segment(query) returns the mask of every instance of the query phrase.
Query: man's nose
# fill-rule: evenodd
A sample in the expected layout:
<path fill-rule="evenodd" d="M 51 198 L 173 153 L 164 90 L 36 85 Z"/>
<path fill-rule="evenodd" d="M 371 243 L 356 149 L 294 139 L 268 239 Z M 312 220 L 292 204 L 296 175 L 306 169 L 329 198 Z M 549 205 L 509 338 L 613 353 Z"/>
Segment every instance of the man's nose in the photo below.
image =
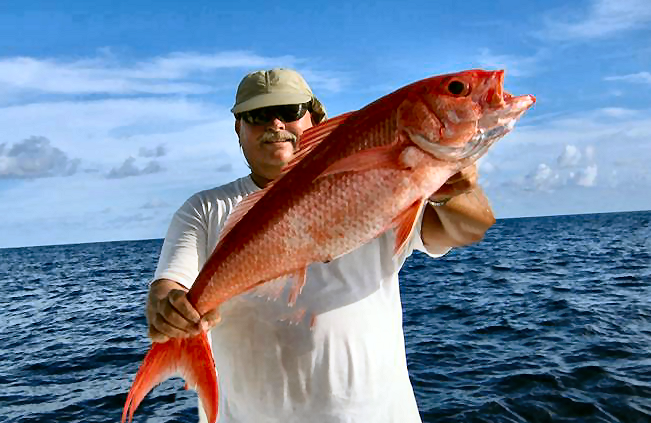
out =
<path fill-rule="evenodd" d="M 268 128 L 272 128 L 276 130 L 280 130 L 285 129 L 285 123 L 277 117 L 275 117 L 270 121 L 268 122 L 267 126 Z"/>

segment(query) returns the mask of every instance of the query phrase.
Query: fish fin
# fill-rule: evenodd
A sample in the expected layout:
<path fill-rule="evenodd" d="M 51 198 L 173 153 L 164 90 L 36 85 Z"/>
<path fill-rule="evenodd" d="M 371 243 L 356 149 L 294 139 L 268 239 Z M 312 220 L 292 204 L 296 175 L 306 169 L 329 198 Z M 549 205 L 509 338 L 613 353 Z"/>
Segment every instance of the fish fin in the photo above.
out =
<path fill-rule="evenodd" d="M 290 292 L 288 303 L 291 307 L 295 304 L 297 299 L 306 283 L 307 270 L 306 266 L 295 273 L 293 279 L 293 284 L 292 288 Z"/>
<path fill-rule="evenodd" d="M 162 343 L 153 343 L 137 373 L 124 405 L 121 422 L 132 421 L 135 410 L 150 390 L 155 386 L 172 376 L 179 373 L 187 381 L 186 385 L 192 387 L 197 390 L 209 422 L 215 423 L 218 415 L 218 394 L 217 375 L 214 362 L 206 333 L 202 331 L 200 335 L 188 338 L 174 338 Z"/>
<path fill-rule="evenodd" d="M 319 125 L 313 127 L 304 132 L 301 137 L 299 148 L 292 159 L 283 169 L 282 173 L 284 174 L 288 172 L 299 162 L 306 156 L 329 135 L 355 112 L 349 112 L 330 119 Z"/>
<path fill-rule="evenodd" d="M 288 299 L 288 304 L 290 307 L 294 305 L 306 282 L 307 266 L 291 274 L 277 278 L 261 284 L 255 287 L 250 291 L 253 296 L 266 298 L 269 300 L 278 300 L 282 295 L 289 281 L 291 281 L 291 287 Z"/>
<path fill-rule="evenodd" d="M 283 315 L 278 319 L 280 322 L 284 322 L 291 325 L 297 325 L 304 321 L 308 314 L 306 309 L 300 308 L 301 309 L 296 309 Z M 310 322 L 312 318 L 310 314 Z"/>
<path fill-rule="evenodd" d="M 396 217 L 393 221 L 396 228 L 396 239 L 394 249 L 394 255 L 397 255 L 402 252 L 414 230 L 424 204 L 424 201 L 420 200 L 415 202 Z"/>
<path fill-rule="evenodd" d="M 373 148 L 361 151 L 337 161 L 327 168 L 319 177 L 345 172 L 359 172 L 368 170 L 381 168 L 398 169 L 405 169 L 399 159 L 398 149 L 397 151 L 394 144 Z"/>
<path fill-rule="evenodd" d="M 253 296 L 266 298 L 266 299 L 275 301 L 279 299 L 283 292 L 288 281 L 288 276 L 284 276 L 274 279 L 256 286 L 250 291 Z"/>

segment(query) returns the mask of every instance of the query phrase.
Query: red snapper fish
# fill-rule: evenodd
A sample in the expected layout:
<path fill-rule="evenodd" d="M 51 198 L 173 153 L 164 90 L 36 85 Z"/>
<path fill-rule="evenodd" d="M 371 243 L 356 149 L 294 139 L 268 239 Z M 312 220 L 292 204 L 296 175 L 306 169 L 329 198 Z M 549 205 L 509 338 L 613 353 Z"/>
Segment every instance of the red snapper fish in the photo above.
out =
<path fill-rule="evenodd" d="M 495 142 L 513 129 L 515 122 L 536 102 L 532 95 L 513 96 L 503 90 L 504 71 L 469 70 L 462 72 L 431 77 L 408 85 L 356 111 L 333 118 L 306 131 L 300 139 L 301 147 L 278 179 L 268 187 L 247 197 L 233 211 L 222 231 L 219 243 L 203 267 L 187 295 L 191 304 L 203 315 L 230 299 L 283 276 L 293 283 L 289 302 L 294 302 L 306 280 L 306 268 L 310 263 L 328 261 L 350 252 L 390 229 L 396 230 L 396 254 L 406 245 L 427 199 L 441 187 L 449 177 L 479 159 Z M 210 422 L 215 423 L 218 413 L 218 392 L 217 375 L 206 333 L 194 337 L 171 339 L 163 343 L 153 343 L 136 376 L 123 409 L 122 421 L 131 420 L 138 405 L 152 388 L 173 375 L 180 374 L 190 386 L 197 390 Z"/>

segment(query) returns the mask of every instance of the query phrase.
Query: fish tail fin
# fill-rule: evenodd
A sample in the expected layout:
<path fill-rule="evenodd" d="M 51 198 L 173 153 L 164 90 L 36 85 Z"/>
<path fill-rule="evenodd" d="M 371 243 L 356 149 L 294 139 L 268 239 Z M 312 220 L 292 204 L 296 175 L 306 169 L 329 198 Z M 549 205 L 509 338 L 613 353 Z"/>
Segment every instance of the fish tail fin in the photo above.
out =
<path fill-rule="evenodd" d="M 168 378 L 175 375 L 180 374 L 186 382 L 186 387 L 192 387 L 197 390 L 209 422 L 216 422 L 218 411 L 218 392 L 217 375 L 214 362 L 206 333 L 203 332 L 199 335 L 188 338 L 175 338 L 163 343 L 153 343 L 137 373 L 124 405 L 121 422 L 124 423 L 127 419 L 131 422 L 135 411 L 148 392 L 154 387 Z"/>

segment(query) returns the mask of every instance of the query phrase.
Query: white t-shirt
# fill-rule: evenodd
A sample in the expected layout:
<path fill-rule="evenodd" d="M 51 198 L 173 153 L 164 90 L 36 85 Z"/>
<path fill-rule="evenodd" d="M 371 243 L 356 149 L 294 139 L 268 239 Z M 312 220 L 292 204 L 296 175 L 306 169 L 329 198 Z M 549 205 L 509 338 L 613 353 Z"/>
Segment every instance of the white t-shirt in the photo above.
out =
<path fill-rule="evenodd" d="M 307 282 L 295 306 L 290 309 L 283 300 L 271 301 L 248 295 L 241 296 L 220 305 L 221 323 L 211 330 L 211 341 L 220 384 L 219 423 L 291 423 L 296 422 L 327 423 L 412 423 L 421 422 L 407 369 L 398 278 L 400 267 L 415 248 L 428 254 L 422 243 L 419 224 L 404 253 L 393 257 L 394 233 L 390 231 L 350 253 L 328 263 L 315 263 L 308 267 Z M 174 215 L 167 234 L 154 279 L 168 278 L 190 288 L 201 268 L 217 244 L 220 231 L 228 215 L 242 198 L 259 189 L 248 176 L 223 186 L 195 194 Z M 309 323 L 289 324 L 285 319 L 290 311 L 302 308 L 315 313 L 314 327 L 310 329 Z M 205 419 L 200 404 L 200 416 Z"/>

